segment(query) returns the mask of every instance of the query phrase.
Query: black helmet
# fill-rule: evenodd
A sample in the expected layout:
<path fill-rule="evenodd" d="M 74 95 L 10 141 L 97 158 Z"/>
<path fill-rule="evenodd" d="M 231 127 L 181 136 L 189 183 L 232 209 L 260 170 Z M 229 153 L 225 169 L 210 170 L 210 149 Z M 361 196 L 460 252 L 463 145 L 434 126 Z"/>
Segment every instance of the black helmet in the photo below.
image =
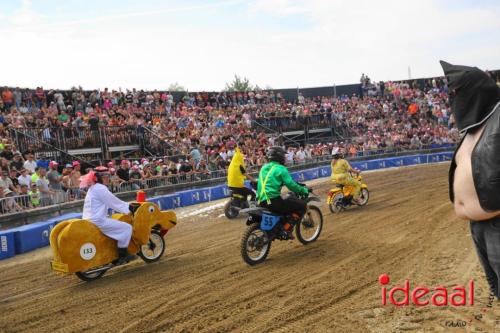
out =
<path fill-rule="evenodd" d="M 343 155 L 341 151 L 339 150 L 341 149 L 335 148 L 333 152 L 333 159 L 342 159 L 343 157 Z"/>
<path fill-rule="evenodd" d="M 284 149 L 283 148 L 278 146 L 275 146 L 270 148 L 267 152 L 266 156 L 269 162 L 270 161 L 274 161 L 284 165 L 285 163 L 285 157 L 286 153 Z"/>

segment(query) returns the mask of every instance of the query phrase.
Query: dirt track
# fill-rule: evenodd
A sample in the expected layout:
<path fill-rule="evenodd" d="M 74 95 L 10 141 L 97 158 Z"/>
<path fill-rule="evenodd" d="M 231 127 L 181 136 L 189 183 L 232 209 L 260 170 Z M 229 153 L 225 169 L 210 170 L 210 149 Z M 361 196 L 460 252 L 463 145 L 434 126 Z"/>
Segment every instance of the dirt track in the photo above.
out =
<path fill-rule="evenodd" d="M 370 203 L 362 209 L 354 208 L 335 216 L 323 205 L 325 224 L 321 237 L 317 242 L 306 247 L 297 242 L 274 242 L 267 262 L 252 268 L 243 263 L 239 253 L 240 238 L 245 228 L 244 220 L 229 221 L 222 217 L 220 208 L 201 215 L 181 218 L 178 225 L 167 237 L 167 253 L 160 262 L 148 265 L 138 261 L 108 272 L 103 278 L 92 283 L 82 283 L 74 276 L 63 278 L 55 275 L 49 268 L 50 252 L 47 248 L 0 262 L 0 332 L 30 331 L 35 332 L 72 332 L 81 331 L 110 332 L 227 332 L 234 331 L 257 332 L 381 332 L 415 331 L 461 332 L 465 330 L 446 327 L 447 320 L 462 320 L 467 322 L 466 331 L 494 332 L 494 317 L 500 318 L 500 304 L 483 313 L 480 320 L 474 319 L 488 303 L 485 282 L 472 245 L 467 222 L 456 219 L 447 197 L 447 165 L 416 167 L 366 174 L 365 179 L 371 190 Z M 418 284 L 433 287 L 439 285 L 450 287 L 456 284 L 465 285 L 471 277 L 476 282 L 475 305 L 461 308 L 407 307 L 382 306 L 378 276 L 385 272 L 391 276 L 390 286 L 401 285 L 408 277 L 414 287 Z M 325 183 L 314 186 L 324 199 L 329 185 Z M 187 208 L 178 213 L 184 216 L 196 208 Z M 500 331 L 500 321 L 496 330 Z"/>

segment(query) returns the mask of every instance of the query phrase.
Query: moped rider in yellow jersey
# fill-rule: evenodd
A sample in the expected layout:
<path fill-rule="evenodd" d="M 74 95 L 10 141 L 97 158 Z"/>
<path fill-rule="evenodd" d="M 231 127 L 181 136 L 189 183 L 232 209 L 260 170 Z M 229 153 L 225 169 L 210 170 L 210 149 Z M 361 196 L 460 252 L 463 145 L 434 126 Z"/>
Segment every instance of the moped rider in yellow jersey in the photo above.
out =
<path fill-rule="evenodd" d="M 253 203 L 255 203 L 256 193 L 245 186 L 245 179 L 249 179 L 253 187 L 256 187 L 254 178 L 246 173 L 244 157 L 239 148 L 237 148 L 228 168 L 227 184 L 229 189 L 231 190 L 231 199 L 225 204 L 224 211 L 225 215 L 229 220 L 237 217 L 239 213 L 239 210 L 247 208 Z M 251 197 L 249 204 L 248 200 L 249 196 Z"/>
<path fill-rule="evenodd" d="M 354 190 L 353 197 L 353 201 L 358 204 L 359 200 L 361 187 L 361 183 L 350 174 L 359 174 L 359 171 L 352 168 L 348 162 L 339 151 L 334 153 L 332 162 L 331 163 L 332 174 L 331 177 L 332 181 L 338 184 L 345 185 L 349 185 L 353 186 Z"/>

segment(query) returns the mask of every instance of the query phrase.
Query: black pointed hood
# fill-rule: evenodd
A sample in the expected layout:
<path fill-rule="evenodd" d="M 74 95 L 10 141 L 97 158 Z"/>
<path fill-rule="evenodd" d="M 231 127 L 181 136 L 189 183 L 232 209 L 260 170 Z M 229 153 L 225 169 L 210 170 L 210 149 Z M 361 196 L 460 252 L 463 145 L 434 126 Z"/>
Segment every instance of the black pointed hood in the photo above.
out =
<path fill-rule="evenodd" d="M 456 120 L 457 126 L 461 134 L 482 124 L 488 118 L 496 104 L 500 101 L 500 88 L 496 85 L 495 81 L 484 72 L 476 67 L 472 67 L 450 64 L 444 61 L 439 61 L 447 78 L 450 95 L 451 108 Z"/>

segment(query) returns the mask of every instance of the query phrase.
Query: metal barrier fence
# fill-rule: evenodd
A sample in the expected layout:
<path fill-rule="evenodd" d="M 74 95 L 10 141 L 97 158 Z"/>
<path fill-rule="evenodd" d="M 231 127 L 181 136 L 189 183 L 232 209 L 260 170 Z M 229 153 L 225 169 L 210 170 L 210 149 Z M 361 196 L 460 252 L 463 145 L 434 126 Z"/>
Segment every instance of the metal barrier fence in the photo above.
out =
<path fill-rule="evenodd" d="M 141 189 L 145 190 L 161 187 L 175 189 L 187 184 L 191 187 L 195 187 L 212 180 L 213 183 L 224 182 L 227 178 L 227 170 L 216 170 L 212 171 L 185 173 L 165 176 L 155 176 L 150 178 L 133 180 L 122 182 L 118 182 L 112 181 L 109 187 L 113 193 L 122 193 L 134 191 Z M 85 191 L 78 189 L 70 189 L 66 191 L 58 191 L 53 195 L 42 197 L 41 193 L 36 205 L 32 202 L 33 198 L 29 195 L 15 196 L 0 198 L 0 214 L 16 213 L 16 212 L 68 202 L 83 199 L 85 195 Z M 376 157 L 383 157 L 405 155 L 427 151 L 430 152 L 444 149 L 449 150 L 455 146 L 447 143 L 443 145 L 433 145 L 422 147 L 426 149 L 410 150 L 401 147 L 397 147 L 386 150 L 379 150 L 381 149 L 359 152 L 356 156 L 352 156 L 350 160 L 361 160 Z M 332 160 L 332 156 L 328 153 L 327 155 L 315 156 L 302 162 L 295 162 L 286 165 L 292 170 L 296 170 L 305 169 L 328 163 Z M 247 166 L 247 172 L 255 175 L 259 170 L 261 166 Z"/>
<path fill-rule="evenodd" d="M 84 192 L 80 190 L 70 190 L 64 191 L 60 190 L 56 190 L 55 193 L 47 195 L 39 192 L 35 193 L 16 195 L 10 195 L 0 199 L 0 214 L 4 214 L 15 213 L 33 209 L 55 205 L 76 200 L 83 199 Z"/>

